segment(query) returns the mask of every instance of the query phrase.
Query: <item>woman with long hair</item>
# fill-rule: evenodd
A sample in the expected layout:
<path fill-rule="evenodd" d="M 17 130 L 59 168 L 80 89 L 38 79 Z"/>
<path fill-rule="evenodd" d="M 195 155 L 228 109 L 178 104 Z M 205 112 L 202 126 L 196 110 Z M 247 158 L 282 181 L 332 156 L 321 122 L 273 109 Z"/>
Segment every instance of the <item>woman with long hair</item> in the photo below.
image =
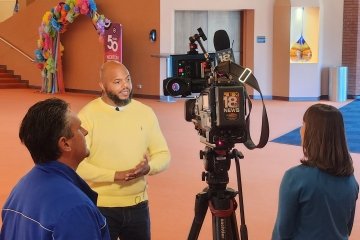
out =
<path fill-rule="evenodd" d="M 272 240 L 288 239 L 315 240 L 348 239 L 352 229 L 354 218 L 356 202 L 359 190 L 359 186 L 353 174 L 354 170 L 351 156 L 348 150 L 345 134 L 343 119 L 341 112 L 333 106 L 319 103 L 311 106 L 306 110 L 303 119 L 303 124 L 300 130 L 301 139 L 304 157 L 300 160 L 301 164 L 287 170 L 280 184 L 278 213 L 272 237 Z"/>

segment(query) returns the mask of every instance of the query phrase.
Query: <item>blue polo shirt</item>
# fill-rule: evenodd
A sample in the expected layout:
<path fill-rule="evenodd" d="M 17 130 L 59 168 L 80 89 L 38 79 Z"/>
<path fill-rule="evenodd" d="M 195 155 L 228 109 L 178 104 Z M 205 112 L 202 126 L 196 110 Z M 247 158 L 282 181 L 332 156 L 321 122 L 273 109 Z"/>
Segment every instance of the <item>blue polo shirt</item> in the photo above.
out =
<path fill-rule="evenodd" d="M 19 181 L 12 191 L 5 204 L 2 210 L 2 219 L 3 223 L 0 235 L 0 240 L 21 240 L 30 239 L 43 240 L 47 239 L 66 240 L 74 239 L 81 240 L 106 240 L 110 239 L 105 219 L 98 210 L 96 206 L 97 194 L 91 190 L 87 183 L 80 178 L 75 171 L 66 165 L 57 161 L 52 161 L 45 164 L 37 164 Z"/>

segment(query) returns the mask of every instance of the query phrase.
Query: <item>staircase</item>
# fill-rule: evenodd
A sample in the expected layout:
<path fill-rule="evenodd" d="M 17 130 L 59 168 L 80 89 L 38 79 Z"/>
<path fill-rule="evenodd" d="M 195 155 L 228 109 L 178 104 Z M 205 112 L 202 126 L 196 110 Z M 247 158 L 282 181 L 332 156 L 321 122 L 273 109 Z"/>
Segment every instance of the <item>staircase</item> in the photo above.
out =
<path fill-rule="evenodd" d="M 0 89 L 20 88 L 28 88 L 28 81 L 26 80 L 21 80 L 21 77 L 18 75 L 14 75 L 14 72 L 11 70 L 7 70 L 7 67 L 4 65 L 0 65 Z"/>

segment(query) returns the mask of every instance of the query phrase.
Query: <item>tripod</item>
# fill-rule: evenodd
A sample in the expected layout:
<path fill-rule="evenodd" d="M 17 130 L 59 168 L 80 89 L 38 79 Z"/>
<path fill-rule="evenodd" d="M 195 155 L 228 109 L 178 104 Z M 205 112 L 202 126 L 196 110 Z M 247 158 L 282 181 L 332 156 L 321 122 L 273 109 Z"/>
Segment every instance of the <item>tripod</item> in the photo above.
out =
<path fill-rule="evenodd" d="M 202 172 L 202 181 L 206 180 L 208 187 L 196 195 L 195 204 L 195 214 L 190 231 L 188 236 L 188 240 L 197 240 L 208 208 L 209 208 L 212 214 L 212 224 L 213 240 L 248 240 L 247 229 L 245 223 L 244 211 L 239 160 L 244 157 L 241 152 L 235 149 L 230 152 L 227 150 L 220 150 L 206 147 L 205 151 L 200 151 L 200 158 L 205 160 L 205 169 L 207 172 Z M 230 160 L 235 157 L 238 188 L 238 192 L 226 187 L 227 183 L 229 182 L 228 171 L 230 168 Z M 235 197 L 238 193 L 239 198 L 240 216 L 240 239 L 235 212 L 237 205 Z"/>

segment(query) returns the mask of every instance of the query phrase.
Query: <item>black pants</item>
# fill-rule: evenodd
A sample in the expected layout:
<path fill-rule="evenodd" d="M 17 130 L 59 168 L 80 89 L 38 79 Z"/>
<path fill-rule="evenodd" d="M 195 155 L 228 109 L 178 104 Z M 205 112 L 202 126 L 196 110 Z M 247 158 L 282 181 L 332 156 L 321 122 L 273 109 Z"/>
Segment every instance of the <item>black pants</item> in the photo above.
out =
<path fill-rule="evenodd" d="M 151 240 L 150 229 L 150 217 L 149 212 L 148 201 L 144 201 L 136 205 L 128 207 L 99 207 L 100 212 L 106 217 L 109 229 L 111 240 L 117 240 L 119 236 L 120 240 Z"/>

